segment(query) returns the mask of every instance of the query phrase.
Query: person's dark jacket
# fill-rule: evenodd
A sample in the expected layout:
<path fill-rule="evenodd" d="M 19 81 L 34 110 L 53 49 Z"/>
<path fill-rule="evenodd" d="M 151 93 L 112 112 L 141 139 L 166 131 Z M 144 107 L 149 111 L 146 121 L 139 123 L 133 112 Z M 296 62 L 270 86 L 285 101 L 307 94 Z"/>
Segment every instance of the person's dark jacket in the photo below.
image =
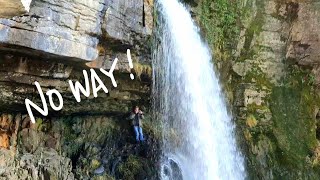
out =
<path fill-rule="evenodd" d="M 143 114 L 139 114 L 139 113 L 136 114 L 132 112 L 131 113 L 129 117 L 130 120 L 132 120 L 132 125 L 135 126 L 142 126 L 141 118 L 142 119 L 144 119 L 144 115 Z"/>

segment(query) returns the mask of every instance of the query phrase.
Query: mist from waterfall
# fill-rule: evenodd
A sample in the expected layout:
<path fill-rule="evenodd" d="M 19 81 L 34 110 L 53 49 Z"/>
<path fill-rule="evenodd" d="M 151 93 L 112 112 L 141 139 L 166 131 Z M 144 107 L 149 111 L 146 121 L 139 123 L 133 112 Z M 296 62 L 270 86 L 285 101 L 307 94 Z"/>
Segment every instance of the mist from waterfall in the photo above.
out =
<path fill-rule="evenodd" d="M 155 118 L 162 122 L 163 142 L 162 149 L 163 153 L 161 175 L 162 179 L 209 180 L 217 180 L 221 179 L 226 180 L 240 180 L 246 177 L 243 158 L 237 149 L 237 145 L 234 134 L 235 128 L 227 109 L 218 79 L 214 71 L 214 66 L 211 61 L 212 57 L 208 47 L 201 39 L 198 28 L 195 24 L 189 12 L 184 5 L 176 0 L 157 0 L 156 4 L 158 20 L 156 34 L 157 44 L 154 50 L 153 65 L 153 97 Z"/>

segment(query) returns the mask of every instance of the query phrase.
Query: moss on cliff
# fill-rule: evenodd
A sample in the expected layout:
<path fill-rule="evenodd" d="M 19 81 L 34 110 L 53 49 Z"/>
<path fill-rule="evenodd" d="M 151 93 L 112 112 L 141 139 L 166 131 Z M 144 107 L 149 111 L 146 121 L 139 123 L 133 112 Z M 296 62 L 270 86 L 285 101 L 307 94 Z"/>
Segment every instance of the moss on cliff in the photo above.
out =
<path fill-rule="evenodd" d="M 148 166 L 147 162 L 143 159 L 137 156 L 131 155 L 130 155 L 126 161 L 122 164 L 119 167 L 119 172 L 123 178 L 123 179 L 130 180 L 140 179 L 144 179 L 148 177 L 151 177 L 152 175 L 151 169 Z"/>
<path fill-rule="evenodd" d="M 314 106 L 310 104 L 310 90 L 288 87 L 275 87 L 272 92 L 271 99 L 271 103 L 270 107 L 273 115 L 272 141 L 276 142 L 275 146 L 276 150 L 272 152 L 275 158 L 276 164 L 270 168 L 274 170 L 273 175 L 280 179 L 284 178 L 293 179 L 291 178 L 310 179 L 319 178 L 319 171 L 318 167 L 314 166 L 311 161 L 314 155 L 314 151 L 317 145 L 317 142 L 315 130 L 316 129 L 312 109 Z"/>
<path fill-rule="evenodd" d="M 282 87 L 275 87 L 272 92 L 271 99 L 271 105 L 270 107 L 272 112 L 274 125 L 273 128 L 273 132 L 276 138 L 279 147 L 282 151 L 279 155 L 281 160 L 280 162 L 287 166 L 291 166 L 302 167 L 305 165 L 305 159 L 308 155 L 312 153 L 312 149 L 316 146 L 315 126 L 314 122 L 308 109 L 310 108 L 305 102 L 306 100 L 303 94 L 303 91 L 292 88 Z"/>
<path fill-rule="evenodd" d="M 225 0 L 202 0 L 199 4 L 197 11 L 198 16 L 200 24 L 203 28 L 205 32 L 206 38 L 211 48 L 214 52 L 214 57 L 220 61 L 224 61 L 231 60 L 228 58 L 232 58 L 233 53 L 232 49 L 234 49 L 236 45 L 237 36 L 239 32 L 238 26 L 236 26 L 237 20 L 237 1 Z"/>

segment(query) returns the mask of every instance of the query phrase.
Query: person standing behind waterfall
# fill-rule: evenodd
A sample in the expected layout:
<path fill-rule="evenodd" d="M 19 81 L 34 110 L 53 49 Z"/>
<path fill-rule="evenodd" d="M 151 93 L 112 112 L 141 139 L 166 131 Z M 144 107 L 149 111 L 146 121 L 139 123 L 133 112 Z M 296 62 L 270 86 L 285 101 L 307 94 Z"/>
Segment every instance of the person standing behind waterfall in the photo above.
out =
<path fill-rule="evenodd" d="M 142 141 L 144 141 L 144 138 L 142 130 L 142 126 L 141 119 L 144 119 L 144 115 L 142 111 L 141 110 L 140 111 L 138 106 L 135 106 L 129 117 L 130 120 L 132 120 L 132 124 L 134 128 L 135 136 L 137 142 Z"/>

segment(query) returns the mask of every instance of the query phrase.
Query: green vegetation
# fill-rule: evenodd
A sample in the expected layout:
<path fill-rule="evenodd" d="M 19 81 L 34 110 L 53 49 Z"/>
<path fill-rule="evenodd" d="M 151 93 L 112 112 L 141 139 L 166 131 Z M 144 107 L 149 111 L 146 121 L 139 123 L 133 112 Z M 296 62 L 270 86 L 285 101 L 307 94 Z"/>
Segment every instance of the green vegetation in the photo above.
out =
<path fill-rule="evenodd" d="M 292 86 L 274 87 L 270 99 L 270 106 L 273 117 L 273 140 L 276 144 L 277 151 L 274 152 L 278 165 L 281 171 L 275 173 L 278 177 L 298 177 L 305 179 L 315 178 L 315 176 L 319 177 L 319 171 L 313 171 L 314 168 L 318 168 L 309 160 L 314 158 L 314 152 L 317 146 L 316 131 L 316 127 L 314 113 L 315 104 L 313 90 L 306 84 L 301 83 L 300 86 Z M 287 174 L 281 175 L 287 171 Z"/>
<path fill-rule="evenodd" d="M 273 175 L 277 179 L 289 178 L 290 179 L 297 177 L 303 179 L 313 179 L 319 177 L 319 164 L 317 164 L 317 154 L 316 149 L 318 146 L 318 141 L 316 137 L 316 124 L 314 112 L 316 107 L 319 107 L 319 97 L 316 95 L 312 85 L 313 83 L 313 76 L 309 70 L 305 70 L 296 66 L 289 65 L 286 70 L 287 74 L 283 79 L 283 85 L 279 86 L 272 85 L 272 83 L 268 83 L 267 89 L 271 89 L 269 95 L 265 97 L 264 104 L 260 105 L 252 104 L 248 105 L 246 112 L 248 117 L 242 126 L 244 135 L 247 142 L 250 147 L 248 155 L 250 164 L 253 166 L 249 168 L 253 178 L 261 176 L 266 177 L 270 176 L 265 172 L 265 166 L 270 169 L 266 172 L 271 171 Z M 271 112 L 271 121 L 267 122 L 265 116 Z M 267 84 L 263 81 L 256 81 L 257 86 Z M 256 80 L 259 76 L 264 77 L 264 73 L 255 73 Z M 268 78 L 262 78 L 267 82 Z"/>
<path fill-rule="evenodd" d="M 271 110 L 273 115 L 274 129 L 274 133 L 277 140 L 278 145 L 281 150 L 281 154 L 280 154 L 283 165 L 294 166 L 298 166 L 302 167 L 305 163 L 305 159 L 312 151 L 316 144 L 315 127 L 314 121 L 313 121 L 308 109 L 307 103 L 303 93 L 305 93 L 299 89 L 297 89 L 282 87 L 275 87 L 272 94 L 271 99 Z"/>
<path fill-rule="evenodd" d="M 73 158 L 75 156 L 81 151 L 82 142 L 78 140 L 77 139 L 77 135 L 78 133 L 71 127 L 76 123 L 76 119 L 71 117 L 66 117 L 62 119 L 61 129 L 62 127 L 63 129 L 63 140 L 62 140 L 64 144 L 65 145 L 63 149 L 64 153 L 66 153 L 66 156 Z"/>
<path fill-rule="evenodd" d="M 144 179 L 147 177 L 151 177 L 151 171 L 148 167 L 147 164 L 148 161 L 147 160 L 140 157 L 134 155 L 130 155 L 126 161 L 122 164 L 119 167 L 119 172 L 122 176 L 123 178 L 121 179 L 131 180 L 140 179 Z"/>
<path fill-rule="evenodd" d="M 215 58 L 219 61 L 225 61 L 232 57 L 233 49 L 235 49 L 239 33 L 239 29 L 237 25 L 238 12 L 237 7 L 238 1 L 228 0 L 202 0 L 198 6 L 197 13 L 199 18 L 200 24 L 205 32 L 206 38 L 210 46 L 214 53 Z"/>
<path fill-rule="evenodd" d="M 135 72 L 137 77 L 140 78 L 141 75 L 144 74 L 149 76 L 150 78 L 152 75 L 152 69 L 150 65 L 146 64 L 142 64 L 138 62 L 133 62 L 133 66 L 134 72 Z"/>

